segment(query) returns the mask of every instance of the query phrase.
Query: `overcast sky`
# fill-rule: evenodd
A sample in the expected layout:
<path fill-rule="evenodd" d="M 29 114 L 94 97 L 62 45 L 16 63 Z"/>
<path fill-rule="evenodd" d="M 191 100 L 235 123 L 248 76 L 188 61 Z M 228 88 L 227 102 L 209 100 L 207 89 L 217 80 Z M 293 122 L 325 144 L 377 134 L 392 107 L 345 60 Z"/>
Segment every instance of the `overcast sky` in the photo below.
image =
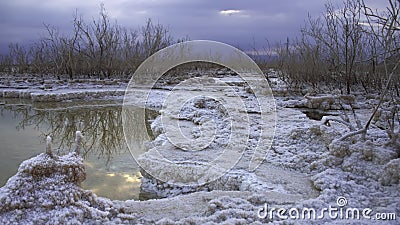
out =
<path fill-rule="evenodd" d="M 105 6 L 110 18 L 117 20 L 118 24 L 128 27 L 136 28 L 144 24 L 147 18 L 151 18 L 154 22 L 158 22 L 169 27 L 172 34 L 175 38 L 189 36 L 191 40 L 204 39 L 224 42 L 247 50 L 252 48 L 254 41 L 258 49 L 265 44 L 267 39 L 272 44 L 297 36 L 300 28 L 304 23 L 308 13 L 314 16 L 321 15 L 324 11 L 324 0 L 106 0 L 100 1 L 96 0 L 1 0 L 0 5 L 0 51 L 4 52 L 9 42 L 23 42 L 28 43 L 39 38 L 45 34 L 44 23 L 56 26 L 61 32 L 66 33 L 72 29 L 72 15 L 76 9 L 87 20 L 98 16 L 101 1 Z M 331 0 L 335 4 L 339 4 L 343 0 Z M 380 4 L 386 4 L 385 0 L 379 0 Z"/>

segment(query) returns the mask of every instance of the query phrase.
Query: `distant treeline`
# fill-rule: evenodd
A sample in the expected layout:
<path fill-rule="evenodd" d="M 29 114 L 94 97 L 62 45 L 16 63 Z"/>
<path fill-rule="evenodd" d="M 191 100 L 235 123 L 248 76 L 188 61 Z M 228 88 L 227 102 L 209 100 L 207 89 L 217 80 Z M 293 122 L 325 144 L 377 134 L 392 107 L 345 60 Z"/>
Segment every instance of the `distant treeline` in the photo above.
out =
<path fill-rule="evenodd" d="M 342 6 L 335 6 L 331 3 L 325 4 L 325 12 L 319 17 L 315 18 L 309 17 L 301 31 L 302 35 L 293 41 L 288 40 L 273 49 L 278 55 L 276 65 L 279 69 L 281 78 L 293 87 L 300 87 L 305 84 L 310 85 L 317 89 L 322 87 L 326 88 L 339 89 L 343 92 L 349 94 L 355 89 L 362 87 L 365 92 L 372 92 L 385 90 L 394 91 L 399 97 L 400 75 L 399 65 L 400 61 L 400 0 L 388 0 L 386 8 L 381 11 L 377 11 L 368 7 L 363 0 L 345 0 Z"/>
<path fill-rule="evenodd" d="M 145 25 L 135 30 L 130 30 L 119 25 L 115 22 L 112 23 L 102 4 L 99 18 L 88 22 L 84 21 L 80 15 L 76 12 L 73 17 L 73 30 L 69 35 L 61 34 L 58 29 L 50 25 L 45 25 L 47 32 L 47 36 L 29 45 L 23 45 L 16 43 L 9 44 L 9 54 L 1 56 L 0 65 L 0 71 L 7 73 L 13 73 L 17 74 L 28 73 L 37 74 L 68 75 L 71 80 L 76 76 L 84 75 L 91 78 L 108 78 L 117 76 L 122 77 L 133 73 L 143 60 L 157 51 L 172 44 L 183 40 L 174 40 L 171 36 L 168 28 L 160 24 L 154 24 L 149 18 L 146 22 Z"/>
<path fill-rule="evenodd" d="M 313 18 L 309 16 L 305 26 L 301 28 L 301 36 L 293 40 L 289 40 L 267 47 L 261 52 L 255 48 L 251 56 L 262 69 L 270 67 L 276 68 L 281 79 L 294 88 L 302 88 L 304 85 L 314 87 L 317 92 L 321 87 L 348 93 L 360 87 L 366 92 L 382 91 L 387 89 L 393 91 L 399 96 L 400 70 L 399 66 L 400 60 L 400 0 L 387 0 L 387 7 L 381 11 L 377 11 L 370 8 L 361 0 L 345 0 L 341 6 L 336 6 L 328 2 L 325 8 L 325 12 L 319 17 Z M 162 48 L 178 42 L 184 41 L 189 38 L 175 39 L 170 35 L 168 28 L 160 24 L 154 24 L 149 18 L 141 28 L 132 30 L 119 26 L 116 22 L 112 22 L 102 5 L 99 18 L 86 22 L 76 12 L 73 17 L 73 30 L 68 35 L 59 33 L 57 29 L 49 25 L 44 26 L 47 30 L 47 36 L 30 45 L 23 45 L 15 43 L 9 45 L 9 54 L 0 57 L 0 72 L 20 74 L 27 73 L 42 75 L 50 74 L 55 76 L 66 75 L 71 79 L 83 76 L 94 78 L 129 77 L 146 58 Z"/>

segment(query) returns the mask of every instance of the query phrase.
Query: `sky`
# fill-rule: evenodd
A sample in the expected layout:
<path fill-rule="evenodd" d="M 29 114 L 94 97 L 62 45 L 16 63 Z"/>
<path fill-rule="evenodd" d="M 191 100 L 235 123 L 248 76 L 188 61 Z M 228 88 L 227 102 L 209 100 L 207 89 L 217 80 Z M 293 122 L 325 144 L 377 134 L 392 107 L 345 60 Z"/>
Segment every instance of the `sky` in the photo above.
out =
<path fill-rule="evenodd" d="M 287 37 L 294 38 L 300 34 L 300 27 L 304 25 L 308 14 L 319 17 L 324 11 L 325 0 L 105 0 L 101 1 L 97 0 L 1 0 L 0 5 L 0 53 L 5 53 L 9 42 L 29 43 L 47 34 L 43 24 L 50 24 L 58 28 L 61 33 L 67 33 L 72 30 L 72 20 L 75 10 L 87 21 L 98 16 L 101 2 L 103 3 L 110 17 L 119 24 L 129 28 L 137 28 L 143 25 L 148 17 L 154 22 L 162 24 L 168 27 L 173 37 L 180 38 L 188 36 L 192 40 L 209 40 L 220 41 L 248 51 L 254 48 L 261 49 L 267 45 L 267 40 L 272 46 L 278 42 L 285 42 Z M 373 1 L 373 4 L 386 4 L 385 0 Z M 335 4 L 340 4 L 343 0 L 330 0 Z"/>

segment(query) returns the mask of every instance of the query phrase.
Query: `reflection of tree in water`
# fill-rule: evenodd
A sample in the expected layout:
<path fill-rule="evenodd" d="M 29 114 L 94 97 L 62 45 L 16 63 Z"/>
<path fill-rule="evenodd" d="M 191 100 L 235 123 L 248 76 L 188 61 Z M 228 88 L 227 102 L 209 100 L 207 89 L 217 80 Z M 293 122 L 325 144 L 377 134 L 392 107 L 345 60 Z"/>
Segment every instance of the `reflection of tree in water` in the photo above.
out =
<path fill-rule="evenodd" d="M 29 126 L 34 128 L 41 132 L 40 138 L 44 139 L 48 134 L 52 137 L 54 143 L 59 146 L 58 153 L 65 153 L 74 146 L 75 131 L 80 130 L 85 137 L 85 145 L 82 153 L 85 158 L 89 154 L 96 154 L 100 157 L 110 160 L 114 154 L 125 153 L 128 149 L 125 140 L 122 123 L 122 106 L 87 105 L 60 107 L 53 108 L 44 106 L 39 108 L 35 108 L 31 105 L 18 106 L 16 105 L 6 105 L 2 108 L 1 112 L 5 109 L 12 112 L 14 119 L 21 119 L 16 129 L 24 129 Z M 130 132 L 131 140 L 141 142 L 147 139 L 150 126 L 142 127 L 144 117 L 140 108 L 130 110 L 127 116 L 132 122 L 138 126 L 133 128 L 134 132 Z M 146 110 L 146 120 L 153 118 L 157 115 L 154 111 Z"/>

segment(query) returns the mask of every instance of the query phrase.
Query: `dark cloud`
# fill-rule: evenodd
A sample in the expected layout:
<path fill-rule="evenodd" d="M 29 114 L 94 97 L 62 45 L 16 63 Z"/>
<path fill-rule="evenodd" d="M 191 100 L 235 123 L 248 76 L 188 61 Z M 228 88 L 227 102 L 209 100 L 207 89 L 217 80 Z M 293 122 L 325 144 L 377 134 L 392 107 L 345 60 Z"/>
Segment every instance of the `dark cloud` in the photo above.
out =
<path fill-rule="evenodd" d="M 188 36 L 192 39 L 207 39 L 220 41 L 239 46 L 245 49 L 252 45 L 255 40 L 256 46 L 262 46 L 267 38 L 272 43 L 286 40 L 286 37 L 293 37 L 299 34 L 299 28 L 303 25 L 308 13 L 312 15 L 318 15 L 322 13 L 324 8 L 324 1 L 318 0 L 224 0 L 135 0 L 131 1 L 125 0 L 104 0 L 103 2 L 110 16 L 115 19 L 123 26 L 136 28 L 143 24 L 148 17 L 157 22 L 169 26 L 172 33 L 176 38 Z M 59 28 L 61 32 L 67 32 L 72 29 L 72 15 L 76 9 L 87 19 L 91 19 L 99 13 L 100 1 L 96 0 L 42 0 L 15 0 L 0 2 L 0 48 L 4 49 L 8 42 L 26 42 L 37 39 L 45 33 L 43 23 L 51 24 Z M 220 13 L 225 10 L 236 10 L 231 13 Z M 342 2 L 340 0 L 334 2 Z"/>

